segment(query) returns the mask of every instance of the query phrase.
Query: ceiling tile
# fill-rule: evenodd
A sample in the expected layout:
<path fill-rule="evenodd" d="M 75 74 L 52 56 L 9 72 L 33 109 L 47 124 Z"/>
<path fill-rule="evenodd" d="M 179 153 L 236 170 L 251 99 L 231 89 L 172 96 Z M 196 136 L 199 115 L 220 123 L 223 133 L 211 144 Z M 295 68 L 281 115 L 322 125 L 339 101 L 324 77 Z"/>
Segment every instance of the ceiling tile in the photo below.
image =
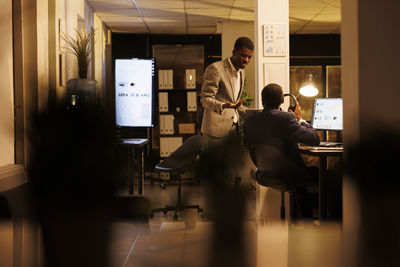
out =
<path fill-rule="evenodd" d="M 250 21 L 254 21 L 254 14 L 253 12 L 249 12 L 238 10 L 233 9 L 231 12 L 230 20 Z"/>
<path fill-rule="evenodd" d="M 234 7 L 239 7 L 252 9 L 254 12 L 254 0 L 236 0 L 234 3 Z"/>
<path fill-rule="evenodd" d="M 173 23 L 185 23 L 185 18 L 183 17 L 167 17 L 161 18 L 163 17 L 151 18 L 147 18 L 149 17 L 143 19 L 147 22 L 145 23 L 166 23 L 164 24 Z"/>
<path fill-rule="evenodd" d="M 145 8 L 152 9 L 156 9 L 175 8 L 184 8 L 183 1 L 181 0 L 158 0 L 154 1 L 150 0 L 136 0 L 136 2 L 140 9 Z"/>
<path fill-rule="evenodd" d="M 132 17 L 140 16 L 136 9 L 130 8 L 132 9 L 116 10 L 112 10 L 106 11 L 108 10 L 97 12 L 96 13 L 100 18 L 104 16 L 118 16 L 125 17 L 134 16 Z"/>
<path fill-rule="evenodd" d="M 290 0 L 289 2 L 289 6 L 290 8 L 295 7 L 302 7 L 315 8 L 319 7 L 322 8 L 326 6 L 328 4 L 323 2 L 322 2 L 318 0 Z"/>
<path fill-rule="evenodd" d="M 320 13 L 325 14 L 330 14 L 328 15 L 337 14 L 341 14 L 341 9 L 336 7 L 330 6 L 327 7 Z"/>
<path fill-rule="evenodd" d="M 190 34 L 215 34 L 216 32 L 216 28 L 215 26 L 212 26 L 208 27 L 189 27 L 188 32 Z"/>
<path fill-rule="evenodd" d="M 212 2 L 210 1 L 188 1 L 186 0 L 185 3 L 186 8 L 225 8 L 229 8 L 229 10 L 232 6 L 232 1 L 225 2 L 221 1 Z"/>
<path fill-rule="evenodd" d="M 253 21 L 254 17 L 254 0 L 136 0 L 137 3 L 148 25 L 151 25 L 151 32 L 154 32 L 155 27 L 161 31 L 168 33 L 186 33 L 185 15 L 189 26 L 188 33 L 192 32 L 207 33 L 206 31 L 210 31 L 215 34 L 215 23 L 222 21 Z M 297 31 L 310 33 L 314 30 L 320 33 L 325 30 L 327 34 L 333 31 L 340 31 L 340 12 L 341 0 L 289 0 L 290 32 Z M 132 30 L 143 33 L 148 32 L 131 0 L 87 0 L 87 2 L 110 29 L 114 31 L 127 31 Z M 184 14 L 184 5 L 186 8 L 187 15 Z M 307 22 L 311 19 L 313 19 L 312 23 Z M 322 23 L 322 27 L 317 26 Z M 171 27 L 171 29 L 166 29 L 166 27 Z M 154 22 L 156 26 L 152 26 Z M 303 27 L 308 23 L 307 27 Z"/>
<path fill-rule="evenodd" d="M 188 9 L 186 10 L 187 14 L 194 15 L 200 15 L 208 17 L 212 17 L 211 16 L 219 18 L 228 18 L 228 17 L 230 10 L 231 9 L 221 9 L 223 8 L 217 9 L 213 8 L 210 8 L 206 9 Z"/>
<path fill-rule="evenodd" d="M 162 10 L 148 9 L 141 9 L 142 13 L 144 17 L 153 17 L 151 18 L 158 17 L 172 17 L 172 18 L 176 16 L 180 17 L 184 17 L 185 15 L 184 10 L 182 9 L 166 9 Z"/>
<path fill-rule="evenodd" d="M 305 7 L 292 7 L 294 8 L 290 8 L 289 13 L 290 16 L 302 15 L 306 14 L 310 15 L 314 15 L 320 13 L 322 9 L 317 7 L 313 7 L 309 8 Z"/>
<path fill-rule="evenodd" d="M 315 17 L 314 16 L 313 21 L 320 22 L 333 22 L 340 23 L 341 19 L 340 15 L 319 15 Z"/>

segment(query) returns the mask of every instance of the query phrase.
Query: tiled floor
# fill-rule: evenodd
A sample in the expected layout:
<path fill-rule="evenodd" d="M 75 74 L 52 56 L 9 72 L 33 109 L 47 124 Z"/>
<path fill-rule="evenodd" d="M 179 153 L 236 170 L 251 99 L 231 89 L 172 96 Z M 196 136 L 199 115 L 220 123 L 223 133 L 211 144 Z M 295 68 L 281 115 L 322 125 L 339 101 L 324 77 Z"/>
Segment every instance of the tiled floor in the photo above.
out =
<path fill-rule="evenodd" d="M 183 184 L 182 198 L 189 204 L 198 204 L 204 209 L 203 213 L 198 215 L 195 229 L 186 229 L 182 216 L 179 216 L 177 222 L 173 220 L 173 211 L 167 214 L 157 213 L 146 223 L 140 223 L 129 221 L 118 221 L 113 223 L 112 230 L 112 239 L 110 251 L 111 267 L 144 267 L 171 266 L 192 267 L 221 266 L 278 267 L 282 266 L 297 267 L 325 266 L 330 267 L 340 266 L 340 245 L 341 229 L 340 225 L 326 225 L 317 227 L 313 224 L 305 225 L 300 222 L 293 226 L 283 225 L 279 222 L 255 222 L 255 190 L 250 188 L 250 193 L 246 199 L 246 210 L 240 224 L 236 224 L 215 215 L 215 210 L 206 199 L 209 195 L 205 187 L 188 184 Z M 144 195 L 150 199 L 152 208 L 162 207 L 167 204 L 175 204 L 177 196 L 177 187 L 175 183 L 167 184 L 166 189 L 161 189 L 158 183 L 151 184 L 147 182 L 144 189 Z M 228 207 L 225 214 L 229 214 Z M 234 247 L 235 242 L 240 245 Z"/>
<path fill-rule="evenodd" d="M 148 223 L 141 223 L 126 221 L 115 222 L 112 227 L 112 241 L 110 254 L 112 266 L 138 267 L 169 266 L 211 266 L 212 249 L 217 241 L 214 235 L 215 230 L 214 211 L 206 197 L 207 193 L 204 186 L 185 183 L 182 187 L 182 200 L 188 204 L 199 204 L 205 211 L 197 215 L 197 221 L 195 229 L 186 229 L 182 213 L 178 213 L 178 220 L 173 219 L 174 212 L 169 212 L 165 215 L 161 212 L 155 213 L 153 218 L 150 218 Z M 255 252 L 256 236 L 254 219 L 255 197 L 247 199 L 247 206 L 246 215 L 243 221 L 243 234 L 245 242 L 250 245 L 243 246 L 245 251 L 241 254 L 246 266 L 255 266 L 255 257 L 246 256 Z M 177 185 L 174 181 L 166 184 L 166 188 L 162 189 L 157 182 L 152 185 L 146 181 L 144 195 L 150 199 L 152 208 L 163 207 L 167 204 L 175 204 L 177 200 Z"/>

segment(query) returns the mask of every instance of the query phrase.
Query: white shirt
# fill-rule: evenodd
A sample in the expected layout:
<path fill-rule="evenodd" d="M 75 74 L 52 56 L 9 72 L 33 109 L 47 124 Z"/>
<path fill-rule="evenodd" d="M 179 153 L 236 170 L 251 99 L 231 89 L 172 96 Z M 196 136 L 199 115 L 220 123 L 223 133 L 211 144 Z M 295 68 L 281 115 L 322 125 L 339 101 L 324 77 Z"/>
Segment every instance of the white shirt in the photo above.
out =
<path fill-rule="evenodd" d="M 233 89 L 234 103 L 238 99 L 240 90 L 241 84 L 240 70 L 236 70 L 229 57 L 228 60 L 228 61 L 233 72 L 235 76 L 234 80 L 232 81 Z M 233 122 L 236 123 L 237 123 L 238 120 L 236 112 L 235 113 Z"/>

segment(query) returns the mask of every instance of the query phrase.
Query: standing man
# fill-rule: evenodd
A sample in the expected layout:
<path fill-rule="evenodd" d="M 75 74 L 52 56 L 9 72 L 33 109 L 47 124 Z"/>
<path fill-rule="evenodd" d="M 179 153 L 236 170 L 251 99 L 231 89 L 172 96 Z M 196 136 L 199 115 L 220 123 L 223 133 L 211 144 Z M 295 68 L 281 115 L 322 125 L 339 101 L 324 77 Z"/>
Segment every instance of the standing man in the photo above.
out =
<path fill-rule="evenodd" d="M 203 82 L 201 90 L 201 102 L 204 108 L 204 112 L 201 129 L 203 136 L 203 148 L 208 148 L 213 145 L 219 144 L 222 139 L 231 134 L 237 134 L 238 129 L 239 111 L 244 112 L 246 108 L 242 106 L 243 99 L 241 99 L 244 83 L 244 73 L 243 69 L 247 66 L 253 54 L 254 46 L 253 42 L 248 37 L 240 37 L 235 41 L 234 48 L 231 57 L 214 63 L 207 67 L 203 78 Z"/>

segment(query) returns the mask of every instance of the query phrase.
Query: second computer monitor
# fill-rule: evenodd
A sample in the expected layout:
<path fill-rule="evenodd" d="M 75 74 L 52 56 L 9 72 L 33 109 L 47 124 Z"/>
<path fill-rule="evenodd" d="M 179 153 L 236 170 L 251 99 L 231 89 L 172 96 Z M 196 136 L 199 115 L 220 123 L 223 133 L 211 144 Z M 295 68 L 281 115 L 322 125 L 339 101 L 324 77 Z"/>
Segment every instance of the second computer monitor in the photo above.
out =
<path fill-rule="evenodd" d="M 314 129 L 321 130 L 343 130 L 343 102 L 342 98 L 315 98 L 314 102 L 312 118 L 312 125 Z"/>

